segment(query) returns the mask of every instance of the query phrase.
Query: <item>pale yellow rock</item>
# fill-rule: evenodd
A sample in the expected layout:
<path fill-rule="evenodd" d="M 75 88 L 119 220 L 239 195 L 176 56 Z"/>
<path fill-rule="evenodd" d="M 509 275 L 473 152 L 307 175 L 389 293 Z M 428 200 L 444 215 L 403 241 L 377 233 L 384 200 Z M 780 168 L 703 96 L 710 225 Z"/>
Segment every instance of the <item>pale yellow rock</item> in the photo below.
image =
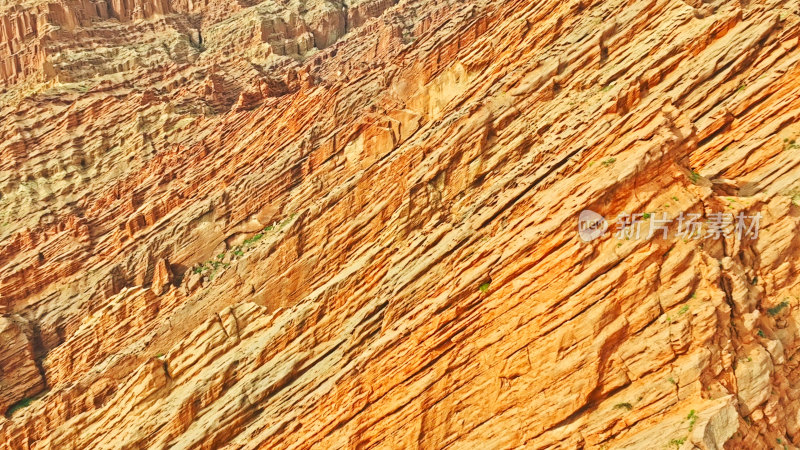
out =
<path fill-rule="evenodd" d="M 48 390 L 0 424 L 0 448 L 632 448 L 795 448 L 800 442 L 800 277 L 800 184 L 800 20 L 794 4 L 772 0 L 733 1 L 369 0 L 50 2 L 0 2 L 0 302 L 12 344 L 32 350 L 4 356 L 26 375 L 0 374 L 3 389 L 17 399 L 39 372 Z M 704 222 L 715 212 L 761 214 L 759 237 L 684 235 L 651 233 L 654 217 L 698 214 Z M 608 220 L 608 232 L 587 243 L 578 236 L 577 217 L 588 208 Z M 628 212 L 644 219 L 639 237 L 619 234 L 620 214 Z"/>

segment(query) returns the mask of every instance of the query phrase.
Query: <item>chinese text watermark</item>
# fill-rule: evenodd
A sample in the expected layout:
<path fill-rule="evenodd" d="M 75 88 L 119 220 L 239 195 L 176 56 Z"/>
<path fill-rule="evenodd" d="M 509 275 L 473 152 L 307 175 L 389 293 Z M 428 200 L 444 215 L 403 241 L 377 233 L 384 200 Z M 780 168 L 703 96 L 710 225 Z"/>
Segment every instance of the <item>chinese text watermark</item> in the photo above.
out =
<path fill-rule="evenodd" d="M 761 214 L 747 215 L 743 212 L 736 214 L 717 212 L 708 214 L 705 218 L 699 213 L 681 213 L 675 217 L 669 216 L 666 212 L 658 213 L 631 213 L 623 212 L 616 217 L 616 226 L 615 235 L 617 239 L 626 240 L 649 239 L 656 237 L 667 239 L 671 236 L 688 240 L 717 239 L 734 235 L 740 239 L 746 238 L 753 239 L 758 237 Z M 580 238 L 587 243 L 605 234 L 609 227 L 608 223 L 602 215 L 590 210 L 582 210 L 579 216 L 578 225 Z"/>

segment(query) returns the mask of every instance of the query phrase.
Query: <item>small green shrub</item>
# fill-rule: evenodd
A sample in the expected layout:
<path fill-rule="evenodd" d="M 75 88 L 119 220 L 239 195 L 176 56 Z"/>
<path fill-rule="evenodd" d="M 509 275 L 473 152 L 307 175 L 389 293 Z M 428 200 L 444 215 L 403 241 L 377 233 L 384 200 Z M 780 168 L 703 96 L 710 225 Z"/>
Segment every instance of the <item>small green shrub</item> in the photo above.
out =
<path fill-rule="evenodd" d="M 691 410 L 687 417 L 687 419 L 689 422 L 689 432 L 691 432 L 692 431 L 694 427 L 698 417 L 696 412 L 693 408 L 693 410 Z"/>
<path fill-rule="evenodd" d="M 791 197 L 791 203 L 796 206 L 800 205 L 800 189 L 795 188 L 787 194 L 787 195 Z"/>
<path fill-rule="evenodd" d="M 612 157 L 602 161 L 602 163 L 605 167 L 609 167 L 610 166 L 616 162 L 616 158 Z"/>
<path fill-rule="evenodd" d="M 624 402 L 623 403 L 619 403 L 615 405 L 614 405 L 613 409 L 618 410 L 627 410 L 629 411 L 633 409 L 633 406 L 630 404 L 632 403 Z"/>
<path fill-rule="evenodd" d="M 485 293 L 487 293 L 489 289 L 491 282 L 486 282 L 482 284 L 479 287 L 480 292 Z"/>
<path fill-rule="evenodd" d="M 782 301 L 781 303 L 767 310 L 770 315 L 774 316 L 778 314 L 785 308 L 790 304 L 786 301 Z"/>
<path fill-rule="evenodd" d="M 668 443 L 668 447 L 680 448 L 686 441 L 686 437 L 683 437 L 679 439 L 671 439 Z"/>
<path fill-rule="evenodd" d="M 6 413 L 7 416 L 10 417 L 17 411 L 22 409 L 28 406 L 32 403 L 33 399 L 32 397 L 28 397 L 21 400 L 9 407 Z"/>
<path fill-rule="evenodd" d="M 33 396 L 27 397 L 17 402 L 10 406 L 6 412 L 6 417 L 10 417 L 16 412 L 26 407 L 31 406 L 32 402 L 44 396 L 48 392 L 45 390 Z"/>
<path fill-rule="evenodd" d="M 231 267 L 230 263 L 223 262 L 227 252 L 222 252 L 210 260 L 199 264 L 191 269 L 193 273 L 208 276 L 209 280 L 213 280 L 217 273 L 221 268 L 226 269 Z M 294 213 L 282 222 L 267 226 L 260 232 L 249 238 L 243 241 L 241 245 L 234 247 L 231 252 L 237 257 L 241 257 L 245 254 L 244 250 L 253 245 L 265 237 L 267 233 L 273 230 L 277 227 L 282 227 L 290 223 L 294 219 L 295 215 Z"/>
<path fill-rule="evenodd" d="M 257 242 L 263 238 L 265 234 L 261 233 L 259 233 L 244 241 L 243 244 L 248 246 L 253 244 Z"/>

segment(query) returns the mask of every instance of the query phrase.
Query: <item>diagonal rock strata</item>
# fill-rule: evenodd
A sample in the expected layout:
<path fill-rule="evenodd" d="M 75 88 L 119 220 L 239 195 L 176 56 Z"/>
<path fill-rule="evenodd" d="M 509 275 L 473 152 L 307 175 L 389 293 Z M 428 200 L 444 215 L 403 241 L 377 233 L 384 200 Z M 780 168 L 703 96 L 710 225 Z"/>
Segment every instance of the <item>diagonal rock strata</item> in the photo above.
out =
<path fill-rule="evenodd" d="M 2 360 L 2 406 L 44 394 L 0 423 L 6 448 L 516 448 L 793 448 L 797 439 L 797 197 L 800 16 L 790 2 L 581 1 L 407 2 L 239 2 L 228 8 L 215 2 L 138 5 L 77 23 L 46 16 L 58 30 L 19 32 L 5 42 L 44 39 L 57 53 L 40 52 L 20 71 L 3 73 L 0 179 L 0 303 L 15 344 Z M 698 214 L 706 220 L 719 211 L 762 216 L 758 237 L 617 239 L 619 213 Z M 574 224 L 583 209 L 598 212 L 615 227 L 598 240 L 583 243 Z M 103 50 L 89 51 L 76 36 L 104 43 Z"/>

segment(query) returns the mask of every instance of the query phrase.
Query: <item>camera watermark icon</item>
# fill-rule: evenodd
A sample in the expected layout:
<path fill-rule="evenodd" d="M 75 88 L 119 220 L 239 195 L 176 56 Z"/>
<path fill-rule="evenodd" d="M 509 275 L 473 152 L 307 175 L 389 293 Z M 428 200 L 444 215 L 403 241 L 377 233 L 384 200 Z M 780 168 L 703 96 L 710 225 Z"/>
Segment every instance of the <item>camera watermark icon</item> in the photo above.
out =
<path fill-rule="evenodd" d="M 578 229 L 580 238 L 585 242 L 589 242 L 602 236 L 605 234 L 609 227 L 608 223 L 602 215 L 590 210 L 582 210 L 579 216 Z"/>
<path fill-rule="evenodd" d="M 760 213 L 750 216 L 741 212 L 735 216 L 731 214 L 716 212 L 706 215 L 706 221 L 702 221 L 702 215 L 695 213 L 681 213 L 673 218 L 666 213 L 631 213 L 623 212 L 616 217 L 616 238 L 623 240 L 650 239 L 657 235 L 664 239 L 668 239 L 671 225 L 675 224 L 676 231 L 673 236 L 684 240 L 717 239 L 734 235 L 740 239 L 745 238 L 758 239 L 760 222 L 762 217 Z M 579 216 L 578 229 L 580 238 L 585 242 L 589 242 L 603 236 L 609 228 L 609 224 L 603 216 L 591 210 L 582 210 Z M 646 229 L 642 231 L 642 224 L 646 224 Z"/>

